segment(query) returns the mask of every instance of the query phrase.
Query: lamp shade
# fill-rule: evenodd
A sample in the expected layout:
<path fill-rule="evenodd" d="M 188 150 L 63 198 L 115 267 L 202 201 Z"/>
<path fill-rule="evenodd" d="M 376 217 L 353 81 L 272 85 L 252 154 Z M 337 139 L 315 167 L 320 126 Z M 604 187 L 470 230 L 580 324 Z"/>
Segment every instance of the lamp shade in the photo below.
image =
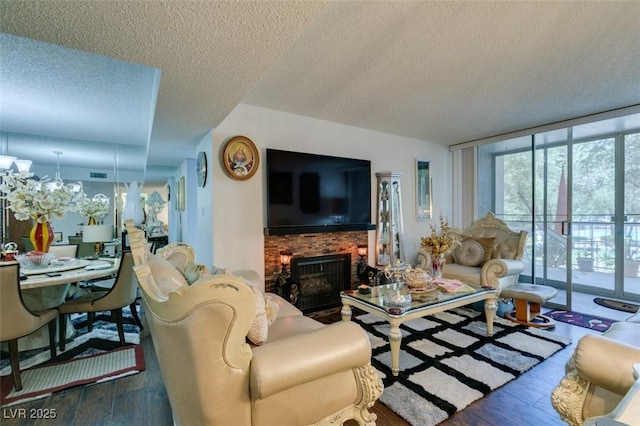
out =
<path fill-rule="evenodd" d="M 100 242 L 111 241 L 113 238 L 113 225 L 87 225 L 83 227 L 83 242 Z"/>
<path fill-rule="evenodd" d="M 0 170 L 8 170 L 16 159 L 17 159 L 17 157 L 2 155 L 0 155 Z"/>
<path fill-rule="evenodd" d="M 358 254 L 363 257 L 367 255 L 368 247 L 368 245 L 361 244 L 363 245 L 358 245 L 357 248 Z"/>
<path fill-rule="evenodd" d="M 30 168 L 32 164 L 32 160 L 18 159 L 17 159 L 13 161 L 15 163 L 17 167 L 19 172 L 29 172 Z"/>
<path fill-rule="evenodd" d="M 289 265 L 291 261 L 292 257 L 292 252 L 287 250 L 285 250 L 280 252 L 280 261 L 281 265 Z"/>

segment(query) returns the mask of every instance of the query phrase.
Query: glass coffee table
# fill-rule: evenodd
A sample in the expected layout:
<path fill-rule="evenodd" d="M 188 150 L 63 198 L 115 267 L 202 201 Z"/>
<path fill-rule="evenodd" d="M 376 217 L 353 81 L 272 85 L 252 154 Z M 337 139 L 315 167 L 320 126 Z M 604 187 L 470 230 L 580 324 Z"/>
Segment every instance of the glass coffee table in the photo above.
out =
<path fill-rule="evenodd" d="M 357 290 L 348 290 L 341 292 L 340 296 L 343 305 L 341 315 L 343 321 L 350 321 L 353 306 L 373 315 L 381 318 L 390 323 L 389 340 L 392 357 L 392 374 L 397 377 L 399 370 L 399 358 L 402 336 L 399 327 L 402 323 L 413 319 L 420 318 L 447 310 L 485 300 L 485 312 L 488 337 L 493 335 L 493 323 L 497 307 L 496 290 L 491 288 L 476 289 L 469 287 L 464 292 L 450 293 L 441 290 L 414 298 L 407 305 L 400 308 L 386 304 L 390 296 L 398 292 L 408 292 L 400 284 L 388 284 L 371 288 L 371 294 L 362 294 Z"/>

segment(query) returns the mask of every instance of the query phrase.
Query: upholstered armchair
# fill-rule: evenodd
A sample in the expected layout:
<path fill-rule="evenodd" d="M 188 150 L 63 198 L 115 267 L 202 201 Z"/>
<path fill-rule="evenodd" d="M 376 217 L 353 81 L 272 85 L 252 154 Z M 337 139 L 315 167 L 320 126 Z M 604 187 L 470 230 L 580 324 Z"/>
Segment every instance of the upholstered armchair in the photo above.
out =
<path fill-rule="evenodd" d="M 637 377 L 634 373 L 634 365 L 640 364 L 640 312 L 623 321 L 614 323 L 609 330 L 600 335 L 586 335 L 580 339 L 573 354 L 568 361 L 565 368 L 566 373 L 552 393 L 551 398 L 552 404 L 562 420 L 573 426 L 592 424 L 586 420 L 612 414 L 617 416 L 626 410 L 622 401 L 633 397 L 637 401 L 637 396 L 631 394 L 638 392 Z M 602 424 L 611 424 L 602 420 Z"/>
<path fill-rule="evenodd" d="M 460 244 L 451 254 L 447 255 L 446 263 L 443 269 L 443 278 L 456 279 L 475 287 L 491 287 L 499 290 L 516 285 L 520 274 L 525 269 L 522 261 L 527 235 L 527 231 L 512 231 L 506 224 L 492 213 L 488 213 L 485 217 L 476 221 L 468 228 L 462 231 L 455 231 L 461 238 Z M 417 266 L 429 271 L 431 263 L 429 253 L 421 248 L 417 254 Z"/>
<path fill-rule="evenodd" d="M 365 332 L 355 323 L 342 321 L 327 326 L 305 316 L 296 308 L 275 294 L 265 294 L 258 275 L 254 270 L 208 274 L 194 266 L 193 251 L 186 245 L 172 245 L 155 256 L 147 251 L 143 233 L 126 223 L 146 317 L 176 425 L 338 425 L 351 418 L 363 425 L 375 425 L 376 415 L 368 411 L 382 393 L 382 382 L 370 363 L 371 347 Z"/>

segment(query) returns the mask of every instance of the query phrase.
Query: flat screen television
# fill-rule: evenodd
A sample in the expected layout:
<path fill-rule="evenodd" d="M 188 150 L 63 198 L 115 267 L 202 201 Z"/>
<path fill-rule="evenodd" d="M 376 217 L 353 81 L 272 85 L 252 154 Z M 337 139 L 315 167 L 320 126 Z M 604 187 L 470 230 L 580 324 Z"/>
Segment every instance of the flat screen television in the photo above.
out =
<path fill-rule="evenodd" d="M 371 161 L 271 149 L 267 149 L 266 156 L 267 178 L 267 224 L 265 235 L 274 235 L 361 230 L 367 230 L 376 228 L 371 223 Z"/>

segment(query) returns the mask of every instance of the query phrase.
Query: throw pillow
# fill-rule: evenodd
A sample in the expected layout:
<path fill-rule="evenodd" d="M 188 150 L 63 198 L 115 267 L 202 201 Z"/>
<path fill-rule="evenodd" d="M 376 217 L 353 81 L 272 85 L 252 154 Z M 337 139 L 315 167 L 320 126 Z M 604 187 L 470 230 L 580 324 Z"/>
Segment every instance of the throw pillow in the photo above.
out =
<path fill-rule="evenodd" d="M 169 292 L 188 284 L 184 277 L 172 264 L 162 257 L 157 255 L 147 254 L 147 260 L 155 281 L 163 294 L 168 294 Z"/>
<path fill-rule="evenodd" d="M 461 241 L 460 245 L 454 250 L 452 254 L 456 264 L 475 267 L 480 265 L 485 260 L 485 253 L 481 244 L 473 239 L 466 239 Z"/>
<path fill-rule="evenodd" d="M 479 238 L 474 238 L 472 239 L 476 241 L 483 247 L 484 251 L 484 258 L 482 262 L 483 263 L 491 259 L 492 259 L 493 249 L 495 238 L 491 237 L 483 237 L 485 238 L 477 237 Z"/>
<path fill-rule="evenodd" d="M 193 260 L 189 259 L 186 264 L 182 272 L 185 278 L 190 285 L 199 279 L 201 275 L 201 270 L 200 265 L 194 262 Z"/>
<path fill-rule="evenodd" d="M 267 342 L 268 334 L 268 323 L 265 296 L 262 289 L 242 277 L 238 277 L 247 284 L 247 286 L 253 291 L 256 307 L 255 316 L 250 329 L 248 332 L 247 337 L 254 345 L 261 345 Z"/>
<path fill-rule="evenodd" d="M 518 247 L 519 238 L 508 238 L 496 244 L 493 251 L 492 258 L 497 259 L 515 259 Z"/>
<path fill-rule="evenodd" d="M 270 326 L 276 321 L 280 307 L 272 298 L 269 294 L 265 294 L 265 304 L 268 326 Z"/>

